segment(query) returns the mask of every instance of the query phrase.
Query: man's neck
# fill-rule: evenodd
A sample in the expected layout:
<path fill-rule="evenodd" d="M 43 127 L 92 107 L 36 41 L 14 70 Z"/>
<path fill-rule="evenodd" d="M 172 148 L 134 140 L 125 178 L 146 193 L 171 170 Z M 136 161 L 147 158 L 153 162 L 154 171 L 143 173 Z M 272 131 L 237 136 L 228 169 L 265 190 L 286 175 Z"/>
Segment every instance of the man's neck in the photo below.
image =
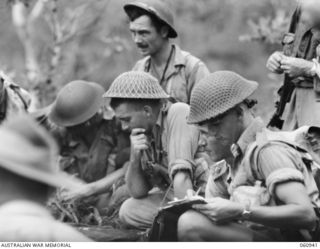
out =
<path fill-rule="evenodd" d="M 239 137 L 238 135 L 236 143 L 239 140 L 242 135 L 252 123 L 253 122 L 255 118 L 251 113 L 252 112 L 246 112 L 244 115 L 243 120 L 243 124 L 239 133 Z"/>
<path fill-rule="evenodd" d="M 172 46 L 169 41 L 164 44 L 164 45 L 158 52 L 153 55 L 151 55 L 151 60 L 153 64 L 157 67 L 160 67 L 166 64 L 170 55 L 172 47 Z"/>
<path fill-rule="evenodd" d="M 152 133 L 157 124 L 157 122 L 159 118 L 159 116 L 161 112 L 162 106 L 163 106 L 161 102 L 159 105 L 160 106 L 155 107 L 153 113 L 154 118 L 154 122 L 153 122 L 154 124 L 151 129 L 150 132 Z"/>

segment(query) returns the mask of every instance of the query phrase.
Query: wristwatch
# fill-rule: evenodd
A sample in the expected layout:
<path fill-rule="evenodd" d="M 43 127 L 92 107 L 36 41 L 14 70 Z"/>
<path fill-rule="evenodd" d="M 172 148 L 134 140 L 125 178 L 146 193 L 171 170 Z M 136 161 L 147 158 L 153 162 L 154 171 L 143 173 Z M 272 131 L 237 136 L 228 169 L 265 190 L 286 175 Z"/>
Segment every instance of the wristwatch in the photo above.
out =
<path fill-rule="evenodd" d="M 248 219 L 249 221 L 252 213 L 252 211 L 250 209 L 250 202 L 248 202 L 245 206 L 245 207 L 241 215 L 241 219 L 244 220 L 248 221 Z"/>

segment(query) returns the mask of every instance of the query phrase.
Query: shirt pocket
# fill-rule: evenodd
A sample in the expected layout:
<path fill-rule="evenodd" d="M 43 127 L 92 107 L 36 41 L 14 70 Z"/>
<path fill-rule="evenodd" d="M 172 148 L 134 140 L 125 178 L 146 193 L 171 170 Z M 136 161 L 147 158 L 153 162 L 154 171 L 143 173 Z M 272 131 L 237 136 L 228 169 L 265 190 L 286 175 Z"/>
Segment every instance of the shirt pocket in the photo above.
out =
<path fill-rule="evenodd" d="M 178 73 L 173 75 L 168 79 L 167 90 L 167 91 L 171 97 L 175 98 L 176 101 L 181 102 L 187 103 L 188 102 L 187 87 L 187 83 L 186 78 L 181 75 L 181 71 Z"/>

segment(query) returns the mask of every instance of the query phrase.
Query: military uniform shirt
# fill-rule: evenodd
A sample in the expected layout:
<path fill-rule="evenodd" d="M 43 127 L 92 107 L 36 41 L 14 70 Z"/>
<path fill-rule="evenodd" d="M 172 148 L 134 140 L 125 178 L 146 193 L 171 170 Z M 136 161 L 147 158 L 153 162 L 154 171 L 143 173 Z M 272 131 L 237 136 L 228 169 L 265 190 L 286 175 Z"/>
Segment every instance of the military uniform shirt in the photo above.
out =
<path fill-rule="evenodd" d="M 302 159 L 300 154 L 292 147 L 283 143 L 271 143 L 256 152 L 253 152 L 251 157 L 247 158 L 250 148 L 256 142 L 256 134 L 260 132 L 264 129 L 264 125 L 261 119 L 257 118 L 244 132 L 239 139 L 237 143 L 232 146 L 232 152 L 234 156 L 234 164 L 232 165 L 222 161 L 212 168 L 206 191 L 206 197 L 220 197 L 229 199 L 235 189 L 240 186 L 253 186 L 257 180 L 263 181 L 272 200 L 277 201 L 275 190 L 277 184 L 292 181 L 301 182 L 305 186 L 311 202 L 316 207 L 320 207 L 319 197 L 319 193 L 311 171 L 307 169 L 305 164 Z M 255 172 L 259 172 L 259 177 Z"/>
<path fill-rule="evenodd" d="M 75 137 L 68 133 L 63 142 L 62 143 L 61 154 L 59 162 L 60 168 L 70 174 L 75 175 L 81 179 L 88 183 L 96 181 L 101 179 L 114 170 L 110 166 L 108 169 L 108 160 L 110 155 L 113 151 L 116 146 L 116 139 L 113 134 L 113 132 L 115 129 L 113 120 L 103 120 L 100 125 L 93 141 L 90 147 L 81 139 Z"/>
<path fill-rule="evenodd" d="M 142 168 L 147 168 L 145 165 L 150 159 L 166 168 L 168 176 L 172 179 L 176 172 L 180 170 L 183 170 L 190 173 L 191 178 L 195 184 L 200 184 L 205 185 L 207 180 L 208 166 L 203 158 L 197 156 L 199 135 L 199 131 L 196 126 L 190 125 L 187 124 L 187 117 L 189 113 L 189 106 L 184 103 L 174 103 L 176 104 L 166 103 L 161 111 L 159 116 L 151 138 L 152 142 L 147 154 L 152 155 L 148 157 L 144 153 L 142 159 Z"/>
<path fill-rule="evenodd" d="M 181 50 L 177 45 L 173 44 L 172 47 L 173 51 L 173 55 L 169 63 L 168 68 L 165 73 L 163 82 L 160 82 L 161 85 L 166 92 L 177 101 L 180 102 L 189 103 L 192 90 L 197 83 L 203 78 L 209 74 L 209 71 L 205 64 L 199 59 L 187 52 Z M 151 60 L 150 55 L 137 62 L 132 71 L 143 71 L 148 72 L 155 77 L 160 81 L 161 80 L 157 74 L 152 69 L 151 65 Z"/>

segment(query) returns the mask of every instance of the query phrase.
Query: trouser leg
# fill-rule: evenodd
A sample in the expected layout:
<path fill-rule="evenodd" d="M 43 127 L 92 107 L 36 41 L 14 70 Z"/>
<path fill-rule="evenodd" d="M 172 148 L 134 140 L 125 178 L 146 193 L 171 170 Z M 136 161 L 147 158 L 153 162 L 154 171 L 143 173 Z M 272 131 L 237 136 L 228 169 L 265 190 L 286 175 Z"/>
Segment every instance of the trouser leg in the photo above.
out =
<path fill-rule="evenodd" d="M 119 214 L 121 221 L 130 226 L 139 229 L 146 229 L 151 227 L 154 219 L 158 212 L 158 210 L 163 200 L 165 194 L 163 192 L 159 193 L 153 193 L 149 194 L 146 198 L 138 199 L 131 198 L 125 201 L 122 205 L 120 209 Z"/>

